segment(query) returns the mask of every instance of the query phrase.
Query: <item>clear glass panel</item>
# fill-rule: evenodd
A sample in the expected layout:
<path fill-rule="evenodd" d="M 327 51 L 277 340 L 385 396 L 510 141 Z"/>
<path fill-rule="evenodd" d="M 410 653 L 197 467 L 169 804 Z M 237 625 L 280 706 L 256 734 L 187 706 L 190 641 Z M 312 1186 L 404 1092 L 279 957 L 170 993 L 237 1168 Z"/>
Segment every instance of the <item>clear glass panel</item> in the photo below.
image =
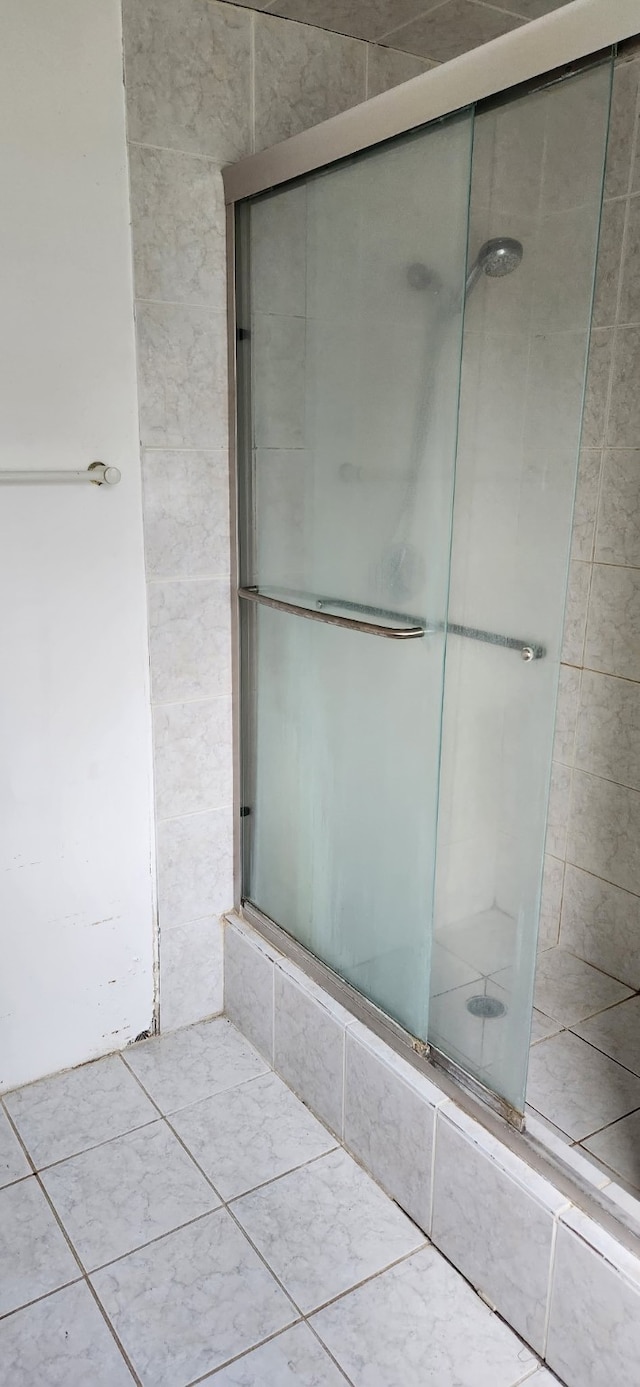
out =
<path fill-rule="evenodd" d="M 432 1042 L 521 1111 L 524 1103 L 554 721 L 602 188 L 612 69 L 609 62 L 476 117 L 468 252 L 471 265 L 489 240 L 508 237 L 520 243 L 485 250 L 485 267 L 469 292 L 465 323 L 449 614 L 450 623 L 515 638 L 520 646 L 543 646 L 545 656 L 525 662 L 517 650 L 450 633 L 447 649 L 430 1035 Z M 570 772 L 557 768 L 559 793 Z"/>
<path fill-rule="evenodd" d="M 424 637 L 396 642 L 243 603 L 244 797 L 244 895 L 416 1036 L 426 1037 L 444 652 L 471 156 L 471 116 L 467 113 L 241 206 L 238 227 L 243 446 L 241 450 L 242 582 L 308 607 L 399 625 L 420 623 Z"/>

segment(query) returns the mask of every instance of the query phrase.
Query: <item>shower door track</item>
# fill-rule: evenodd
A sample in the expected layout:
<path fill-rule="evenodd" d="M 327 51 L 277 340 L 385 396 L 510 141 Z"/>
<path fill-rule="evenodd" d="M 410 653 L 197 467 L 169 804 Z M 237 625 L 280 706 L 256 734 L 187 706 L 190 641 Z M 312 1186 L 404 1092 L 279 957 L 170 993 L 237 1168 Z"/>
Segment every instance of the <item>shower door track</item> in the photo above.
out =
<path fill-rule="evenodd" d="M 437 1068 L 441 1075 L 448 1075 L 452 1081 L 450 1096 L 458 1103 L 460 1087 L 494 1112 L 518 1132 L 524 1131 L 524 1115 L 496 1093 L 486 1088 L 454 1061 L 430 1044 L 415 1037 L 326 965 L 247 899 L 243 899 L 237 911 L 267 942 L 297 965 L 335 1000 L 416 1069 L 428 1078 L 433 1068 Z M 445 1087 L 440 1076 L 440 1086 Z"/>

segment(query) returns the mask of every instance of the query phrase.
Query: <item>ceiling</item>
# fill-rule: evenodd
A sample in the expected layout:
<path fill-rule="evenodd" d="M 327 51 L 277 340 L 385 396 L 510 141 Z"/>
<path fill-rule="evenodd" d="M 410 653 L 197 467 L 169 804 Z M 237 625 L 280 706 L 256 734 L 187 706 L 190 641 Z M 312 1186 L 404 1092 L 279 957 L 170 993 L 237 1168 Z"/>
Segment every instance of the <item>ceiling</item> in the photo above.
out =
<path fill-rule="evenodd" d="M 347 35 L 379 43 L 420 56 L 434 62 L 444 62 L 504 34 L 530 20 L 536 19 L 566 4 L 570 0 L 497 0 L 497 4 L 485 0 L 238 0 L 242 5 Z"/>

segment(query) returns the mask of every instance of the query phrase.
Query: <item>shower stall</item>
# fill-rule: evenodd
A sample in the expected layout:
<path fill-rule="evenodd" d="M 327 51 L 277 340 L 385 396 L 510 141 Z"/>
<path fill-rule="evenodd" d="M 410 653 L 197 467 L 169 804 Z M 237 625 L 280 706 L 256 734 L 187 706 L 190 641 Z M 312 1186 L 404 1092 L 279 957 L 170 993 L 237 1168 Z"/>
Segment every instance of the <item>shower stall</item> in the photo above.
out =
<path fill-rule="evenodd" d="M 581 61 L 550 72 L 535 55 L 517 87 L 458 100 L 428 75 L 443 114 L 402 120 L 400 92 L 376 100 L 378 133 L 341 151 L 338 117 L 324 142 L 290 141 L 279 163 L 270 153 L 249 160 L 239 184 L 228 183 L 235 276 L 239 731 L 239 903 L 259 929 L 317 970 L 328 988 L 397 1043 L 430 1055 L 518 1124 L 523 1113 L 548 815 L 555 713 L 565 608 L 611 91 L 612 51 L 588 52 Z"/>

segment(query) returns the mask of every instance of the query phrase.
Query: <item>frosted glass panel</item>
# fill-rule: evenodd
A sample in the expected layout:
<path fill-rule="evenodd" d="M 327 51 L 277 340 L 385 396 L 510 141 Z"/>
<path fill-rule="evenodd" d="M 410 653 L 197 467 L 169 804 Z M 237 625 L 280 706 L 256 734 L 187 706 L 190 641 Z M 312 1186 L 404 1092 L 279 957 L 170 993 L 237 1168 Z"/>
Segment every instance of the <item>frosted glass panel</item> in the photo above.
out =
<path fill-rule="evenodd" d="M 600 212 L 611 71 L 609 62 L 476 117 L 469 238 L 470 264 L 489 240 L 508 237 L 521 243 L 521 261 L 504 277 L 481 274 L 468 296 L 465 322 L 449 612 L 430 1035 L 431 1042 L 521 1111 L 524 1104 L 554 723 Z M 525 662 L 518 651 L 455 635 L 456 624 L 517 638 L 521 646 L 543 647 L 544 657 Z M 557 781 L 566 780 L 566 767 L 557 768 Z"/>
<path fill-rule="evenodd" d="M 238 226 L 241 390 L 244 403 L 242 582 L 310 609 L 424 628 L 422 638 L 396 642 L 243 603 L 245 896 L 415 1035 L 426 1038 L 444 652 L 464 290 L 472 119 L 466 114 L 241 206 Z"/>

